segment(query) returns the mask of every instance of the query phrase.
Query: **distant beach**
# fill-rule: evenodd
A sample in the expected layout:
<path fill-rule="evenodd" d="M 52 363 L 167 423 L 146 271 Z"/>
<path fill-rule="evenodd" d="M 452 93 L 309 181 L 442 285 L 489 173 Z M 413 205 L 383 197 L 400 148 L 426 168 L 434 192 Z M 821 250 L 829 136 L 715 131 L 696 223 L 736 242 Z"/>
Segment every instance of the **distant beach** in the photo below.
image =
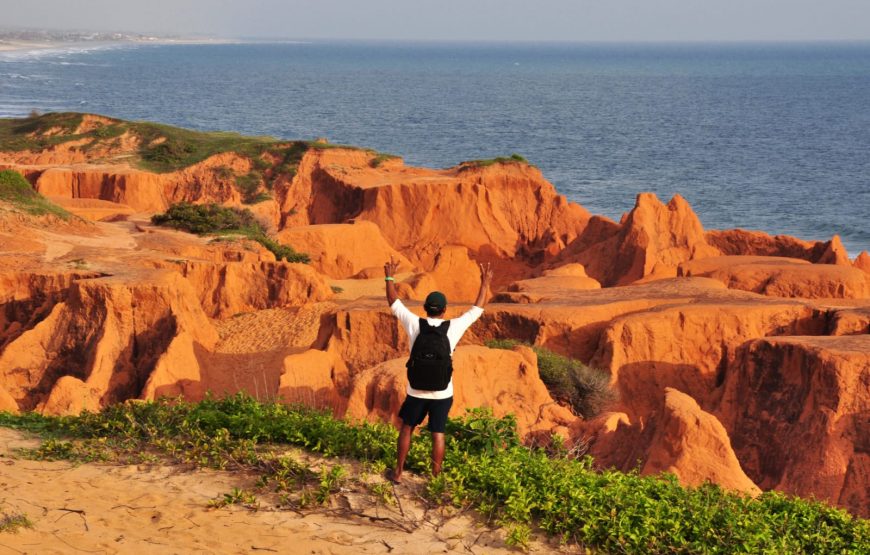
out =
<path fill-rule="evenodd" d="M 184 38 L 177 39 L 163 38 L 154 38 L 152 39 L 105 41 L 33 41 L 0 39 L 0 52 L 33 51 L 50 49 L 83 48 L 91 47 L 95 48 L 130 45 L 200 45 L 223 44 L 238 44 L 242 41 L 230 39 Z"/>
<path fill-rule="evenodd" d="M 56 47 L 56 43 L 35 42 L 27 41 L 14 41 L 0 40 L 0 52 L 5 52 L 23 50 L 35 50 Z"/>

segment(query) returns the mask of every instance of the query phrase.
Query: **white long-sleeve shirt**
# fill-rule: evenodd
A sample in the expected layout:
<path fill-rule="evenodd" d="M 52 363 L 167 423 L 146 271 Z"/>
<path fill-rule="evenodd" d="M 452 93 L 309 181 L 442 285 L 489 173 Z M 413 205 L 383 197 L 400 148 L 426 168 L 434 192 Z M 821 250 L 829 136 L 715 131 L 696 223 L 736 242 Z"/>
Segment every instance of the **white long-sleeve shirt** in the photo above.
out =
<path fill-rule="evenodd" d="M 447 337 L 450 344 L 451 356 L 461 338 L 467 330 L 484 312 L 483 307 L 473 306 L 459 317 L 450 320 L 450 325 L 447 332 Z M 408 309 L 398 298 L 390 308 L 408 334 L 411 349 L 420 331 L 419 317 Z M 452 377 L 450 382 L 444 391 L 427 391 L 414 389 L 408 384 L 407 389 L 407 395 L 419 398 L 430 399 L 444 399 L 454 396 Z M 445 320 L 437 318 L 425 318 L 431 326 L 438 326 Z"/>

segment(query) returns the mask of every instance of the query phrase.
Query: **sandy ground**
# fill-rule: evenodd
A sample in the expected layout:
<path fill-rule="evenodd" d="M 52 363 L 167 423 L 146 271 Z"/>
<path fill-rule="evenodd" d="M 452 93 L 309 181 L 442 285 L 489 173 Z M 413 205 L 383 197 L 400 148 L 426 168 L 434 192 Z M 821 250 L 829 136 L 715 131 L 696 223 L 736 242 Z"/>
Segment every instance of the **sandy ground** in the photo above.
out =
<path fill-rule="evenodd" d="M 66 462 L 33 461 L 16 457 L 15 448 L 35 446 L 39 443 L 18 431 L 0 428 L 0 513 L 28 515 L 34 528 L 0 534 L 0 554 L 105 553 L 254 553 L 331 554 L 384 553 L 406 554 L 455 553 L 518 553 L 504 545 L 503 532 L 483 526 L 469 514 L 446 515 L 441 508 L 428 509 L 419 497 L 424 484 L 421 478 L 412 476 L 396 489 L 401 508 L 374 503 L 370 496 L 357 492 L 335 494 L 333 507 L 306 514 L 265 508 L 258 511 L 237 507 L 209 509 L 208 502 L 235 488 L 251 488 L 255 477 L 238 473 L 187 469 L 175 466 L 120 466 L 89 464 L 76 466 Z M 553 548 L 535 543 L 533 552 L 550 552 Z"/>

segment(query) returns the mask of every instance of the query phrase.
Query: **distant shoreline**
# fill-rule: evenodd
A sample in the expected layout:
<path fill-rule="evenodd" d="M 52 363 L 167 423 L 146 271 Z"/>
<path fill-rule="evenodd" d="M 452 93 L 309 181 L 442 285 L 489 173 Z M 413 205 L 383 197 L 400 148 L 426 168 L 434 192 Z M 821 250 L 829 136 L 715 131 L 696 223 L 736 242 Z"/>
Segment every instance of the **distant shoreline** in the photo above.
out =
<path fill-rule="evenodd" d="M 157 39 L 128 40 L 108 41 L 42 41 L 10 40 L 0 39 L 0 53 L 57 49 L 72 47 L 134 45 L 196 45 L 219 44 L 238 44 L 243 41 L 231 39 L 168 39 L 161 38 Z"/>

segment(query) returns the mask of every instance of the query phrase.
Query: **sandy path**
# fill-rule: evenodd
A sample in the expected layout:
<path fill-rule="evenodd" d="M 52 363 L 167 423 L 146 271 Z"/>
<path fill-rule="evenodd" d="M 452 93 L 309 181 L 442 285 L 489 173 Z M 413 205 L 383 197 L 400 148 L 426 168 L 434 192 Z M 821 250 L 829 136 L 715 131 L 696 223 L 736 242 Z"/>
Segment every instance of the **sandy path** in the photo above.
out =
<path fill-rule="evenodd" d="M 341 495 L 338 504 L 377 518 L 393 518 L 409 529 L 407 533 L 394 524 L 345 514 L 316 512 L 304 516 L 291 511 L 251 510 L 239 508 L 208 509 L 208 501 L 237 488 L 250 488 L 254 478 L 237 473 L 202 470 L 190 471 L 170 466 L 117 466 L 90 464 L 75 466 L 67 462 L 49 462 L 20 459 L 14 455 L 14 448 L 38 444 L 17 431 L 0 428 L 0 513 L 25 513 L 35 526 L 15 533 L 0 533 L 0 554 L 103 553 L 254 553 L 323 554 L 391 553 L 400 554 L 457 553 L 517 553 L 506 548 L 499 532 L 482 527 L 465 514 L 446 519 L 431 511 L 426 514 L 417 497 L 423 482 L 405 484 L 398 488 L 405 516 L 401 517 L 397 509 L 361 501 L 360 495 Z"/>

